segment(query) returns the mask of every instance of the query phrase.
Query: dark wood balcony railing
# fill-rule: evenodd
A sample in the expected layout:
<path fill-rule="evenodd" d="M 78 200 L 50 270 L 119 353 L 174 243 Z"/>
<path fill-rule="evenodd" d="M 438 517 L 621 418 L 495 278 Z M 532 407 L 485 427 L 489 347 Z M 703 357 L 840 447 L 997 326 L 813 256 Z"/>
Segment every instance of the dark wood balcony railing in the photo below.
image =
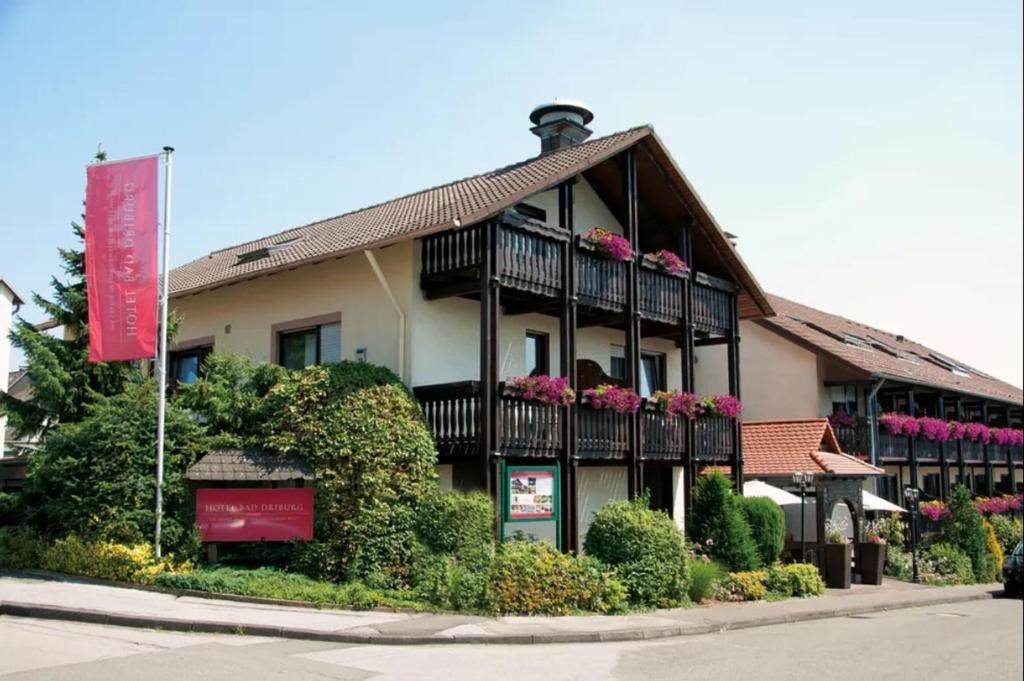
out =
<path fill-rule="evenodd" d="M 427 424 L 434 436 L 441 461 L 448 462 L 470 459 L 479 455 L 482 420 L 480 384 L 476 380 L 417 387 L 413 390 L 422 407 Z M 510 456 L 554 458 L 563 450 L 562 426 L 565 410 L 560 407 L 504 396 L 499 399 L 499 446 L 502 452 Z M 630 415 L 607 410 L 595 410 L 580 402 L 575 408 L 577 417 L 577 452 L 580 459 L 622 460 L 627 456 Z M 643 460 L 680 461 L 685 457 L 691 422 L 682 417 L 656 411 L 641 410 L 638 417 L 641 434 Z M 695 444 L 698 458 L 703 461 L 728 461 L 733 454 L 734 438 L 733 421 L 718 417 L 703 417 L 692 423 L 696 431 Z"/>
<path fill-rule="evenodd" d="M 500 247 L 499 272 L 503 285 L 530 292 L 552 297 L 561 289 L 561 272 L 562 250 L 560 242 L 556 237 L 557 232 L 527 225 L 517 226 L 503 224 L 498 231 Z"/>
<path fill-rule="evenodd" d="M 915 456 L 918 461 L 924 461 L 931 462 L 939 460 L 942 446 L 940 442 L 921 437 L 917 437 L 913 442 Z"/>
<path fill-rule="evenodd" d="M 693 276 L 693 320 L 696 330 L 713 335 L 724 335 L 731 331 L 733 324 L 733 304 L 736 294 L 736 288 L 732 283 L 697 271 Z"/>
<path fill-rule="evenodd" d="M 638 273 L 639 309 L 641 313 L 645 318 L 668 324 L 677 324 L 682 321 L 684 313 L 684 306 L 682 278 L 650 267 L 642 263 Z"/>
<path fill-rule="evenodd" d="M 734 452 L 735 440 L 734 424 L 731 419 L 715 416 L 705 416 L 695 420 L 694 453 L 697 459 L 701 461 L 728 462 Z"/>
<path fill-rule="evenodd" d="M 479 439 L 481 431 L 480 388 L 478 381 L 459 382 L 418 387 L 414 389 L 414 394 L 421 404 L 427 424 L 435 439 L 439 455 L 444 459 L 473 458 L 479 451 Z"/>
<path fill-rule="evenodd" d="M 477 224 L 468 227 L 441 232 L 422 239 L 421 256 L 421 276 L 428 277 L 447 274 L 456 271 L 477 268 L 480 264 L 483 224 Z"/>
<path fill-rule="evenodd" d="M 891 459 L 894 460 L 906 460 L 909 456 L 910 439 L 906 436 L 901 436 L 893 435 L 882 430 L 878 436 L 878 456 L 879 460 Z"/>
<path fill-rule="evenodd" d="M 580 244 L 577 248 L 577 291 L 580 305 L 618 312 L 625 308 L 627 292 L 627 263 L 612 261 Z"/>
<path fill-rule="evenodd" d="M 578 408 L 577 433 L 577 451 L 580 459 L 624 459 L 628 450 L 629 415 L 615 412 L 609 409 L 598 410 L 581 404 Z"/>
<path fill-rule="evenodd" d="M 870 446 L 868 436 L 868 431 L 866 421 L 860 420 L 849 426 L 839 426 L 833 425 L 833 429 L 841 448 L 844 453 L 865 458 L 869 456 Z"/>
<path fill-rule="evenodd" d="M 559 406 L 507 397 L 502 397 L 499 403 L 499 442 L 502 451 L 510 455 L 536 457 L 556 457 L 562 448 L 562 421 L 564 410 Z"/>
<path fill-rule="evenodd" d="M 988 446 L 989 460 L 995 463 L 1006 463 L 1008 460 L 1008 447 L 1005 445 L 992 444 Z"/>
<path fill-rule="evenodd" d="M 979 442 L 963 439 L 960 443 L 963 459 L 965 463 L 983 463 L 984 455 L 983 445 Z"/>
<path fill-rule="evenodd" d="M 1024 446 L 1018 445 L 1014 445 L 1009 448 L 1009 452 L 1010 460 L 1014 462 L 1020 462 L 1024 461 Z"/>
<path fill-rule="evenodd" d="M 683 417 L 655 411 L 642 411 L 641 415 L 642 443 L 643 458 L 647 460 L 678 460 L 683 458 L 686 452 L 686 437 L 690 422 Z"/>

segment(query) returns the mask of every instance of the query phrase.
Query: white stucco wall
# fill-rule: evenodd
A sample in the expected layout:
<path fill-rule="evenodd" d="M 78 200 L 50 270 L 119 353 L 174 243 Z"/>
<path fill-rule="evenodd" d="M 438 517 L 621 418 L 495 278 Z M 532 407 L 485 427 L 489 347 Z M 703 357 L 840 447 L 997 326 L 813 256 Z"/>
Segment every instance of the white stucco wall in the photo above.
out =
<path fill-rule="evenodd" d="M 685 498 L 685 467 L 677 467 L 672 467 L 673 503 L 672 515 L 681 532 L 685 532 L 686 509 Z"/>
<path fill-rule="evenodd" d="M 580 466 L 577 470 L 577 524 L 581 546 L 587 531 L 593 519 L 593 514 L 609 501 L 626 499 L 628 495 L 627 469 L 623 466 Z"/>
<path fill-rule="evenodd" d="M 623 227 L 587 181 L 581 178 L 575 187 L 574 218 L 575 233 L 582 234 L 594 227 L 599 227 L 618 234 L 624 234 Z M 551 225 L 558 225 L 558 195 L 557 188 L 528 197 L 524 202 L 547 211 L 546 222 Z"/>
<path fill-rule="evenodd" d="M 787 419 L 815 417 L 831 411 L 822 412 L 822 399 L 830 399 L 819 378 L 817 359 L 815 355 L 752 322 L 741 322 L 740 363 L 741 394 L 744 407 L 743 420 Z M 695 386 L 698 393 L 703 394 L 728 392 L 728 368 L 725 345 L 698 348 L 695 370 Z"/>

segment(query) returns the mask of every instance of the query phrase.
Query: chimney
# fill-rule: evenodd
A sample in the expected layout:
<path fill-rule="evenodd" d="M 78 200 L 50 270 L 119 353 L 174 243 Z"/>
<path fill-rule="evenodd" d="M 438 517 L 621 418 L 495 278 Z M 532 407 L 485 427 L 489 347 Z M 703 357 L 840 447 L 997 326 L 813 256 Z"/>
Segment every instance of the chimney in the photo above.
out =
<path fill-rule="evenodd" d="M 568 147 L 586 140 L 593 132 L 585 126 L 593 119 L 593 113 L 585 104 L 572 100 L 560 100 L 556 98 L 553 102 L 539 105 L 530 113 L 530 119 L 534 126 L 530 131 L 541 139 L 541 154 Z"/>

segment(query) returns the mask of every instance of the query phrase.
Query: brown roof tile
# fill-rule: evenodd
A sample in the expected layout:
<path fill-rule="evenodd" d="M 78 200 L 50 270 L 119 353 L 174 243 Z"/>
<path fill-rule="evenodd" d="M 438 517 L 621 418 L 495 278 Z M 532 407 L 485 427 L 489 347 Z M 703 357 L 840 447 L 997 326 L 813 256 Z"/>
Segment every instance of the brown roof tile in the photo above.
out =
<path fill-rule="evenodd" d="M 967 376 L 960 376 L 928 359 L 936 355 L 943 356 L 935 350 L 891 333 L 773 295 L 768 295 L 769 301 L 777 316 L 758 320 L 761 325 L 819 354 L 824 354 L 874 378 L 886 378 L 945 389 L 966 394 L 996 399 L 1020 405 L 1024 403 L 1024 392 L 1019 388 L 956 361 L 967 370 Z M 867 340 L 870 347 L 866 348 L 843 340 L 849 334 Z"/>
<path fill-rule="evenodd" d="M 194 481 L 260 481 L 313 480 L 315 476 L 312 467 L 300 457 L 262 450 L 225 449 L 211 451 L 186 470 L 186 479 Z"/>
<path fill-rule="evenodd" d="M 863 476 L 883 474 L 882 470 L 843 453 L 827 419 L 803 419 L 797 420 L 743 422 L 742 427 L 742 441 L 744 461 L 744 474 L 751 476 L 786 476 L 805 471 L 820 475 Z"/>
<path fill-rule="evenodd" d="M 772 313 L 764 293 L 736 250 L 666 150 L 650 126 L 641 126 L 575 145 L 495 170 L 435 187 L 365 208 L 220 250 L 172 270 L 170 274 L 170 296 L 179 297 L 303 264 L 310 264 L 350 253 L 477 222 L 497 214 L 533 194 L 547 189 L 592 167 L 642 140 L 666 170 L 667 175 L 681 193 L 713 247 L 736 275 L 743 288 L 741 317 L 746 318 Z M 240 262 L 239 255 L 270 248 L 266 257 Z"/>

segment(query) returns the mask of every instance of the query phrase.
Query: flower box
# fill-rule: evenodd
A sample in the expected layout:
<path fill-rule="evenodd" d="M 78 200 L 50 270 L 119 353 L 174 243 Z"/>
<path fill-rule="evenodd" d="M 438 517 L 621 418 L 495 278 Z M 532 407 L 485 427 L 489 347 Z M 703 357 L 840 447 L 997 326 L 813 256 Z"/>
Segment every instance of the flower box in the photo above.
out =
<path fill-rule="evenodd" d="M 610 260 L 621 262 L 625 262 L 633 259 L 633 248 L 626 238 L 595 226 L 581 237 L 581 242 L 590 246 Z"/>
<path fill-rule="evenodd" d="M 504 396 L 530 401 L 567 406 L 575 402 L 575 392 L 568 384 L 567 377 L 553 377 L 545 375 L 537 376 L 520 376 L 509 378 L 504 387 Z"/>
<path fill-rule="evenodd" d="M 827 588 L 849 589 L 851 585 L 851 558 L 852 544 L 844 543 L 826 543 L 822 549 L 826 584 Z"/>
<path fill-rule="evenodd" d="M 631 389 L 608 384 L 601 384 L 596 388 L 584 390 L 583 395 L 583 402 L 595 410 L 609 409 L 618 413 L 635 413 L 640 407 L 641 399 L 637 393 Z"/>
<path fill-rule="evenodd" d="M 687 263 L 674 253 L 666 249 L 661 249 L 655 252 L 644 254 L 644 262 L 650 265 L 656 269 L 668 274 L 679 276 L 686 272 L 688 268 Z"/>
<path fill-rule="evenodd" d="M 858 565 L 862 584 L 877 585 L 881 584 L 886 553 L 886 544 L 879 542 L 864 542 L 857 545 L 858 555 Z"/>

